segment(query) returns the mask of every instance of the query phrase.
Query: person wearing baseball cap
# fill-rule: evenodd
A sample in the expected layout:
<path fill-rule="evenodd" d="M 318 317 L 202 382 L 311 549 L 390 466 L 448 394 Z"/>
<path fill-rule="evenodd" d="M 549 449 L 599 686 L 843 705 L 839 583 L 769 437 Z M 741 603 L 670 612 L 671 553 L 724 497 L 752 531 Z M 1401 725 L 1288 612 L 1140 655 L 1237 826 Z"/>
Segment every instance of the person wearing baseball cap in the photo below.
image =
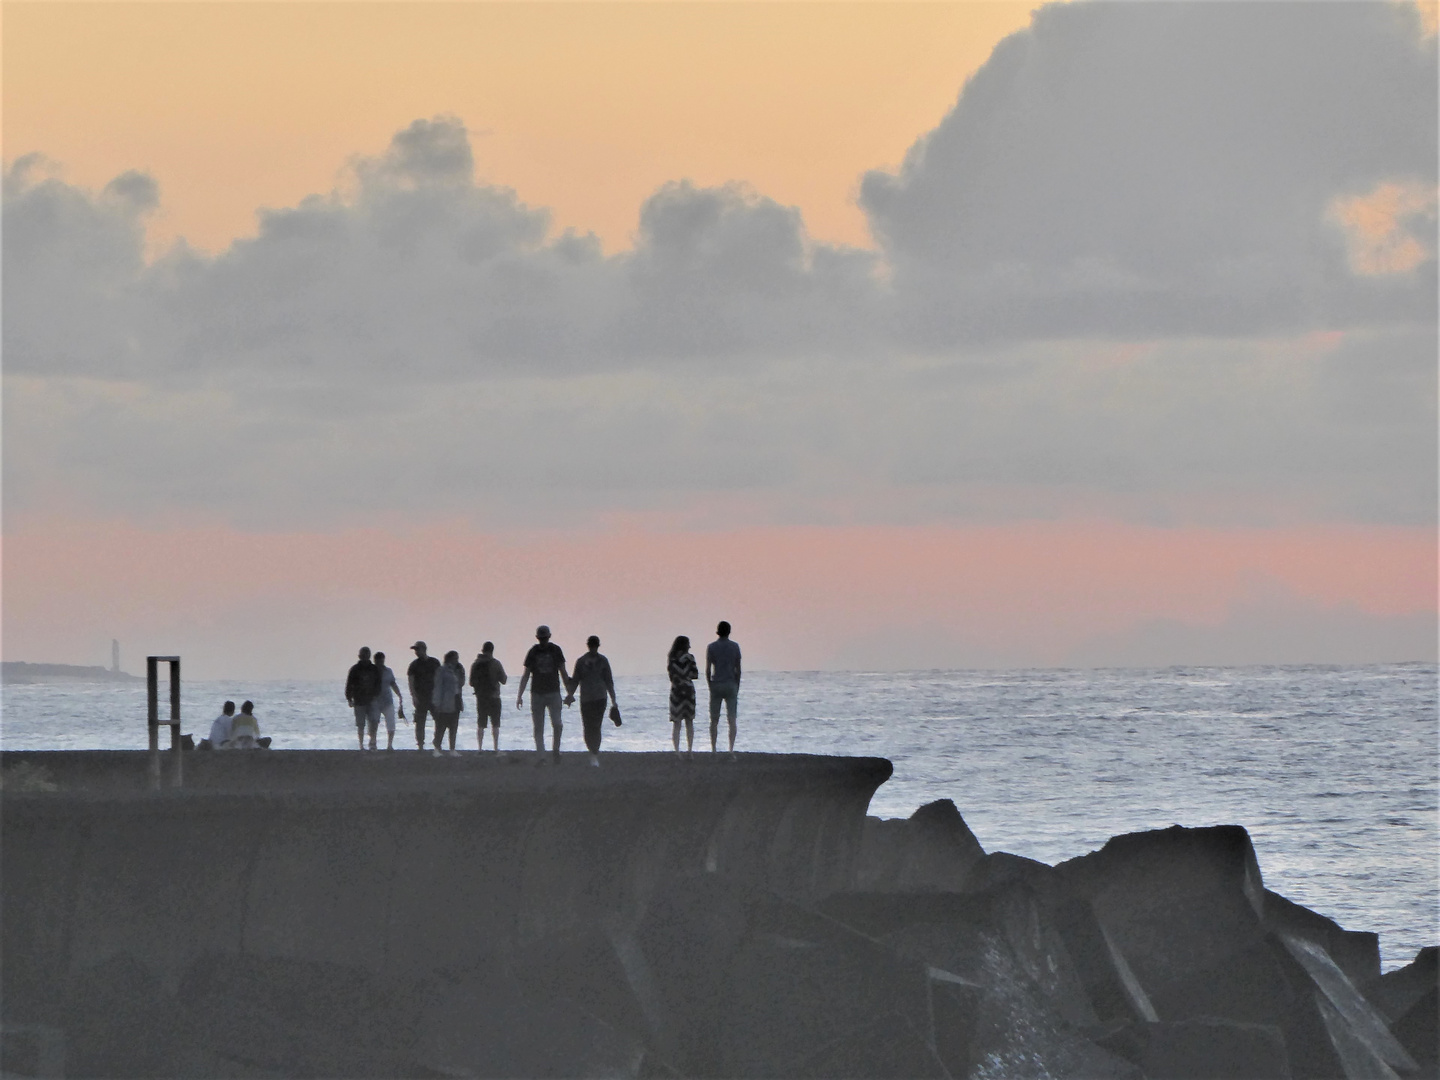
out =
<path fill-rule="evenodd" d="M 417 744 L 417 748 L 423 750 L 425 746 L 425 730 L 427 716 L 433 716 L 432 698 L 437 673 L 440 667 L 440 659 L 428 655 L 426 642 L 418 639 L 410 648 L 418 654 L 407 670 L 408 682 L 412 703 Z"/>

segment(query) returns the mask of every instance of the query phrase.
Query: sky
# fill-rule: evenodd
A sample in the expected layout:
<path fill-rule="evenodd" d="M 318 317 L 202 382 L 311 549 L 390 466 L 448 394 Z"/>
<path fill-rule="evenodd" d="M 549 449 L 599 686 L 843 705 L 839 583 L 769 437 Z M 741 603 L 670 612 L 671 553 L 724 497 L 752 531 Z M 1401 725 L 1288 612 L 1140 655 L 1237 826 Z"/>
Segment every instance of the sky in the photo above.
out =
<path fill-rule="evenodd" d="M 514 663 L 542 620 L 572 653 L 595 632 L 620 673 L 659 672 L 676 633 L 702 643 L 727 618 L 751 667 L 781 670 L 1431 661 L 1437 657 L 1437 83 L 1435 7 L 1386 2 L 964 3 L 7 3 L 3 7 L 3 657 L 34 662 L 106 664 L 112 637 L 133 672 L 148 653 L 182 654 L 193 678 L 340 678 L 361 643 L 401 656 L 416 637 L 469 657 L 488 638 Z"/>

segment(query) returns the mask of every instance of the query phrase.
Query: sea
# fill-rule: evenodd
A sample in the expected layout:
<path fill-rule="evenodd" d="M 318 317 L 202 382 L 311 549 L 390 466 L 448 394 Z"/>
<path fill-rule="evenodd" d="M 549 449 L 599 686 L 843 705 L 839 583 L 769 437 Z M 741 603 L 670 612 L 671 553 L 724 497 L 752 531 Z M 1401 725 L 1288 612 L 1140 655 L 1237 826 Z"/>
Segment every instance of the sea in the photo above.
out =
<path fill-rule="evenodd" d="M 1250 831 L 1267 887 L 1338 920 L 1345 928 L 1378 931 L 1386 970 L 1408 963 L 1422 946 L 1440 944 L 1440 741 L 1436 664 L 1349 667 L 1311 666 L 1164 669 L 865 672 L 746 672 L 740 699 L 738 751 L 886 756 L 895 772 L 873 797 L 870 814 L 901 818 L 934 799 L 951 798 L 986 851 L 1007 851 L 1052 864 L 1099 848 L 1111 835 L 1170 826 L 1242 825 Z M 146 747 L 146 685 L 74 682 L 8 684 L 0 689 L 0 747 L 7 749 L 123 749 Z M 184 729 L 203 737 L 224 699 L 253 699 L 262 730 L 277 748 L 355 749 L 355 730 L 342 693 L 343 678 L 327 682 L 185 682 L 181 690 Z M 624 725 L 605 724 L 604 753 L 669 750 L 668 684 L 662 674 L 616 678 Z M 507 697 L 501 731 L 501 751 L 533 749 L 532 726 Z M 563 748 L 582 749 L 577 712 L 567 709 Z M 459 747 L 475 751 L 474 712 L 462 718 Z M 413 728 L 401 726 L 395 752 L 414 753 Z M 697 752 L 709 754 L 708 723 L 697 723 Z M 168 712 L 168 687 L 162 678 L 162 711 Z"/>

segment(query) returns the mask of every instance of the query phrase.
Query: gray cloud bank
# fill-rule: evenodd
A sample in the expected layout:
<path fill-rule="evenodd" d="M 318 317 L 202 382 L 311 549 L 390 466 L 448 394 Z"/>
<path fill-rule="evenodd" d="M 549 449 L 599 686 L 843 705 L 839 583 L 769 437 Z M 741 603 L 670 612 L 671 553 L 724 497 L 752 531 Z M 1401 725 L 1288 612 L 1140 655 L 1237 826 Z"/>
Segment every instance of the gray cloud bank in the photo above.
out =
<path fill-rule="evenodd" d="M 547 215 L 507 189 L 478 183 L 464 124 L 447 116 L 414 122 L 378 157 L 356 160 L 344 189 L 260 214 L 257 234 L 212 257 L 179 247 L 148 263 L 144 222 L 162 197 L 152 177 L 128 172 L 94 194 L 47 175 L 39 157 L 17 158 L 4 177 L 5 506 L 12 514 L 57 503 L 139 516 L 181 507 L 223 513 L 244 524 L 321 525 L 382 512 L 534 521 L 599 510 L 676 508 L 707 492 L 751 493 L 771 518 L 952 519 L 1104 512 L 1149 520 L 1433 522 L 1435 513 L 1436 59 L 1412 9 L 1375 3 L 1077 4 L 1041 8 L 1031 28 L 1002 42 L 937 129 L 917 141 L 897 173 L 869 172 L 859 192 L 878 244 L 873 252 L 811 241 L 799 212 L 744 188 L 666 184 L 643 204 L 632 249 L 607 255 L 593 236 L 554 232 Z"/>

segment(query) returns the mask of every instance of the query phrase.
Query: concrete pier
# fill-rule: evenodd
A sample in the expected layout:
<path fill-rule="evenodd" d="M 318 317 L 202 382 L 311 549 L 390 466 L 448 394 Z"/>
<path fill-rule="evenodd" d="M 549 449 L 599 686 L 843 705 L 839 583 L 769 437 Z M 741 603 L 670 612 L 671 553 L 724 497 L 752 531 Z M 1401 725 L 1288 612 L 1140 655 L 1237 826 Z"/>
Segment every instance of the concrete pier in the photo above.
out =
<path fill-rule="evenodd" d="M 533 753 L 474 753 L 434 759 L 428 752 L 282 751 L 187 753 L 183 789 L 149 790 L 145 752 L 3 753 L 3 767 L 48 777 L 56 790 L 4 790 L 0 843 L 3 877 L 3 998 L 7 1022 L 46 1022 L 71 975 L 120 953 L 142 958 L 171 990 L 196 957 L 215 953 L 326 962 L 383 973 L 423 972 L 510 950 L 579 923 L 639 910 L 654 883 L 675 874 L 710 871 L 805 902 L 847 887 L 872 793 L 892 772 L 885 759 L 801 756 L 697 754 L 688 765 L 667 754 L 606 754 L 594 769 L 584 754 L 566 754 L 558 765 Z"/>

